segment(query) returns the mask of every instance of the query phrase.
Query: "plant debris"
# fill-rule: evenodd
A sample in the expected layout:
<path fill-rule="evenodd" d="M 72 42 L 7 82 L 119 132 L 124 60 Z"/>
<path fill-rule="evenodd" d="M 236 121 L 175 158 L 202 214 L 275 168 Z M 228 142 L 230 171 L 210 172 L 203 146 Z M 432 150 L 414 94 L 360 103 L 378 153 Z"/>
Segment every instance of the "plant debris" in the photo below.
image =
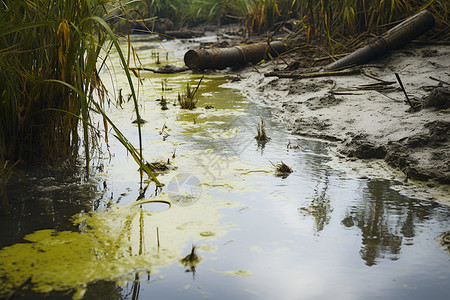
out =
<path fill-rule="evenodd" d="M 264 143 L 268 142 L 271 138 L 267 136 L 264 125 L 263 119 L 261 119 L 261 124 L 258 124 L 257 127 L 257 134 L 255 137 L 255 138 L 258 142 L 259 143 Z"/>
<path fill-rule="evenodd" d="M 276 169 L 275 171 L 275 175 L 280 177 L 285 178 L 290 175 L 293 171 L 292 168 L 287 165 L 282 161 L 281 162 L 277 164 L 271 163 Z"/>
<path fill-rule="evenodd" d="M 196 91 L 197 92 L 202 81 L 204 77 L 205 76 L 202 76 L 196 88 L 191 89 L 190 83 L 188 82 L 186 86 L 186 92 L 182 95 L 178 94 L 178 101 L 182 109 L 189 109 L 191 110 L 195 108 L 198 101 L 199 100 L 195 98 Z"/>

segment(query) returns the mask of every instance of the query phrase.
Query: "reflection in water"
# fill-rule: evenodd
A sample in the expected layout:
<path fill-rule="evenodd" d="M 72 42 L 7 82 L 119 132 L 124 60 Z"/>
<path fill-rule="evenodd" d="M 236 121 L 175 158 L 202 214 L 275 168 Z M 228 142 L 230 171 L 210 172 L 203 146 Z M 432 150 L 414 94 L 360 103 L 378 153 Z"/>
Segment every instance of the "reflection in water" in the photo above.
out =
<path fill-rule="evenodd" d="M 297 299 L 329 299 L 331 294 L 336 299 L 423 299 L 425 294 L 436 299 L 448 294 L 449 279 L 447 254 L 433 246 L 433 238 L 448 229 L 450 212 L 446 207 L 430 205 L 401 196 L 389 188 L 390 182 L 356 180 L 344 177 L 328 166 L 328 146 L 322 142 L 298 138 L 298 146 L 289 146 L 286 154 L 287 134 L 268 109 L 249 103 L 232 90 L 219 87 L 225 80 L 209 74 L 202 83 L 198 108 L 193 111 L 185 111 L 169 105 L 169 110 L 162 111 L 148 86 L 143 86 L 143 115 L 149 122 L 143 128 L 145 157 L 172 161 L 179 169 L 159 176 L 166 185 L 161 189 L 152 184 L 138 190 L 137 167 L 124 158 L 128 156 L 111 142 L 112 153 L 118 154 L 109 161 L 101 185 L 92 184 L 81 187 L 77 181 L 68 188 L 40 175 L 40 191 L 28 191 L 23 200 L 16 201 L 16 213 L 10 218 L 0 218 L 1 246 L 13 245 L 0 250 L 0 293 L 15 288 L 32 276 L 32 284 L 28 285 L 30 295 L 51 298 L 71 297 L 89 299 L 197 299 L 209 296 L 215 299 Z M 136 141 L 136 127 L 131 127 L 133 107 L 123 102 L 123 110 L 111 112 L 126 134 Z M 260 117 L 266 118 L 271 142 L 258 150 L 255 138 L 255 125 Z M 269 162 L 285 159 L 295 171 L 285 179 L 275 177 Z M 185 87 L 185 79 L 202 75 L 169 75 L 174 94 Z M 195 253 L 195 243 L 201 251 L 202 258 Z M 20 237 L 35 230 L 34 234 L 26 235 L 26 244 Z M 202 271 L 196 273 L 201 258 Z M 309 216 L 299 219 L 298 212 Z M 209 104 L 215 109 L 204 109 Z M 57 189 L 46 190 L 51 185 Z"/>
<path fill-rule="evenodd" d="M 135 278 L 133 282 L 132 289 L 132 295 L 131 299 L 134 300 L 135 300 L 139 299 L 140 285 L 140 277 L 138 273 L 136 271 L 135 276 Z"/>
<path fill-rule="evenodd" d="M 103 185 L 93 181 L 87 182 L 83 182 L 83 175 L 75 173 L 73 169 L 60 169 L 31 167 L 23 171 L 18 171 L 26 181 L 19 181 L 14 177 L 8 185 L 8 192 L 11 213 L 8 215 L 0 215 L 0 249 L 13 243 L 21 240 L 26 235 L 36 230 L 42 229 L 53 228 L 58 231 L 71 230 L 75 230 L 76 228 L 71 221 L 70 217 L 81 212 L 102 209 L 106 203 L 99 201 L 106 190 Z"/>
<path fill-rule="evenodd" d="M 180 260 L 180 263 L 182 263 L 186 269 L 186 272 L 192 272 L 193 276 L 195 279 L 196 267 L 200 262 L 201 260 L 199 256 L 197 255 L 196 250 L 196 246 L 192 244 L 192 248 L 190 254 L 186 255 L 183 259 Z"/>
<path fill-rule="evenodd" d="M 325 170 L 324 178 L 320 177 L 317 178 L 318 180 L 317 184 L 314 189 L 314 194 L 313 199 L 307 207 L 303 207 L 299 208 L 299 212 L 305 212 L 309 214 L 314 217 L 315 223 L 315 231 L 319 232 L 323 230 L 325 225 L 329 223 L 331 216 L 330 216 L 334 209 L 331 207 L 330 198 L 327 192 L 328 188 L 329 180 L 329 171 Z"/>
<path fill-rule="evenodd" d="M 329 224 L 333 210 L 330 199 L 329 191 L 330 177 L 335 176 L 330 169 L 323 165 L 329 160 L 328 153 L 328 148 L 325 143 L 311 140 L 301 140 L 300 142 L 305 154 L 300 158 L 303 164 L 303 171 L 310 176 L 315 185 L 312 196 L 311 202 L 307 205 L 298 209 L 298 213 L 311 215 L 314 219 L 314 229 L 316 233 L 321 232 L 325 226 Z"/>
<path fill-rule="evenodd" d="M 347 227 L 357 226 L 361 230 L 362 238 L 362 246 L 360 252 L 361 257 L 369 267 L 377 264 L 377 259 L 386 257 L 392 260 L 398 260 L 404 238 L 407 238 L 408 243 L 412 243 L 412 239 L 415 235 L 415 227 L 417 223 L 421 223 L 430 218 L 433 213 L 433 209 L 432 205 L 423 206 L 416 200 L 402 196 L 393 190 L 384 181 L 372 180 L 367 182 L 367 187 L 364 192 L 361 202 L 357 206 L 353 206 L 342 221 L 342 224 Z"/>
<path fill-rule="evenodd" d="M 225 227 L 218 222 L 222 215 L 217 212 L 217 207 L 225 207 L 233 204 L 210 198 L 188 209 L 172 205 L 171 209 L 155 213 L 146 212 L 140 204 L 148 200 L 142 200 L 126 206 L 117 206 L 107 211 L 79 214 L 75 223 L 79 225 L 79 232 L 68 231 L 40 230 L 26 236 L 27 243 L 18 243 L 0 250 L 0 273 L 3 277 L 0 281 L 0 291 L 9 291 L 18 286 L 32 275 L 32 290 L 39 293 L 48 293 L 52 291 L 63 291 L 69 289 L 76 289 L 76 293 L 84 293 L 87 284 L 99 280 L 130 280 L 131 275 L 136 272 L 156 270 L 160 267 L 171 265 L 176 262 L 185 243 L 190 240 L 199 241 L 213 237 L 218 238 L 226 232 Z M 210 234 L 204 236 L 205 229 L 209 230 Z M 159 244 L 158 234 L 162 240 Z"/>

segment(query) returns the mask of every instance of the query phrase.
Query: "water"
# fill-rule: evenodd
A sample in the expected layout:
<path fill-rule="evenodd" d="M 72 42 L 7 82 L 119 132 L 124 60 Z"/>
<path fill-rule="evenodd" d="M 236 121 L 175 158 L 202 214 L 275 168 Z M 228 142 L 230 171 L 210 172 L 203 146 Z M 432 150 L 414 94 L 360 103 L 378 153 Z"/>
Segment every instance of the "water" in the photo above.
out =
<path fill-rule="evenodd" d="M 394 183 L 387 180 L 354 178 L 330 166 L 330 144 L 289 135 L 281 123 L 271 115 L 270 110 L 244 99 L 239 92 L 228 87 L 226 75 L 215 72 L 205 75 L 199 91 L 197 109 L 190 111 L 172 105 L 178 92 L 184 91 L 186 82 L 197 83 L 203 74 L 158 75 L 143 73 L 143 84 L 139 89 L 142 118 L 148 121 L 143 127 L 144 155 L 149 162 L 169 162 L 169 171 L 157 176 L 166 185 L 160 189 L 150 182 L 140 183 L 138 167 L 110 133 L 110 154 L 105 150 L 97 160 L 97 176 L 88 182 L 81 180 L 82 176 L 66 170 L 39 170 L 27 176 L 32 185 L 16 185 L 11 201 L 14 214 L 1 218 L 0 289 L 8 293 L 31 277 L 31 282 L 15 294 L 19 298 L 150 299 L 362 299 L 446 299 L 450 290 L 450 264 L 448 255 L 434 239 L 449 228 L 450 207 L 405 196 L 391 188 Z M 129 101 L 122 109 L 108 108 L 108 113 L 127 137 L 137 146 L 137 128 L 134 124 L 133 104 Z M 164 64 L 166 51 L 170 62 L 179 64 L 185 46 L 178 42 L 165 43 L 159 58 Z M 160 46 L 140 40 L 135 46 L 145 67 L 156 67 L 150 51 Z M 263 119 L 270 140 L 264 147 L 255 141 L 256 126 Z M 126 81 L 123 75 L 104 72 L 105 83 L 110 77 L 116 88 L 127 94 Z M 273 165 L 282 161 L 295 171 L 286 178 L 275 176 Z M 157 100 L 163 94 L 168 100 L 168 110 L 163 111 Z M 195 244 L 197 259 L 186 260 Z M 165 83 L 171 90 L 161 91 L 161 81 L 167 79 Z M 145 196 L 140 199 L 140 188 L 145 189 Z"/>

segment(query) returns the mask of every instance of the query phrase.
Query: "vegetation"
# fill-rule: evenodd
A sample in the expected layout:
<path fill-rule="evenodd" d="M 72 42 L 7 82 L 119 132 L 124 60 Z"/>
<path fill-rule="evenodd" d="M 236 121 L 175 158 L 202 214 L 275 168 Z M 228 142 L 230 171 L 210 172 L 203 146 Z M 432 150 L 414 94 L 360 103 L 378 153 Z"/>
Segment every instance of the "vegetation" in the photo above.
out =
<path fill-rule="evenodd" d="M 290 175 L 289 174 L 293 172 L 292 168 L 287 165 L 282 161 L 280 163 L 274 164 L 271 161 L 271 163 L 275 168 L 275 175 L 281 177 L 285 178 Z"/>
<path fill-rule="evenodd" d="M 388 1 L 366 0 L 227 0 L 143 0 L 134 4 L 136 17 L 149 18 L 157 16 L 170 18 L 179 25 L 192 25 L 208 21 L 218 23 L 230 20 L 239 20 L 249 35 L 256 34 L 276 29 L 276 26 L 290 18 L 301 21 L 297 25 L 307 33 L 309 38 L 322 39 L 331 45 L 337 39 L 344 37 L 355 36 L 362 32 L 379 30 L 383 26 L 400 20 L 420 10 L 427 9 L 432 12 L 438 24 L 438 33 L 449 39 L 448 27 L 450 7 L 449 1 L 435 0 L 394 0 Z"/>
<path fill-rule="evenodd" d="M 105 0 L 38 0 L 34 1 L 18 0 L 6 0 L 1 2 L 0 19 L 0 92 L 2 96 L 0 110 L 0 195 L 7 207 L 5 186 L 7 180 L 11 175 L 11 166 L 16 163 L 51 162 L 57 165 L 76 165 L 80 152 L 79 146 L 83 145 L 86 170 L 88 176 L 91 155 L 98 147 L 99 128 L 92 125 L 92 114 L 97 113 L 103 116 L 106 142 L 106 131 L 110 125 L 117 137 L 146 172 L 159 183 L 144 163 L 142 155 L 141 129 L 139 124 L 140 151 L 135 148 L 103 112 L 103 106 L 109 95 L 98 74 L 106 59 L 103 55 L 113 47 L 118 51 L 128 78 L 138 120 L 140 120 L 137 99 L 128 68 L 129 53 L 127 60 L 120 48 L 118 40 L 105 21 L 110 17 L 109 11 L 113 9 Z"/>
<path fill-rule="evenodd" d="M 375 33 L 386 30 L 386 25 L 391 25 L 420 10 L 427 9 L 433 13 L 437 24 L 433 35 L 441 40 L 450 40 L 449 21 L 450 2 L 439 0 L 396 0 L 386 1 L 364 0 L 147 0 L 125 2 L 104 0 L 3 0 L 0 5 L 0 91 L 1 95 L 0 118 L 0 197 L 6 199 L 5 185 L 17 163 L 50 162 L 60 165 L 75 165 L 82 157 L 85 161 L 87 175 L 93 151 L 97 148 L 101 129 L 92 125 L 92 113 L 103 115 L 103 126 L 106 133 L 109 126 L 142 169 L 155 179 L 145 164 L 142 154 L 141 123 L 136 95 L 129 73 L 128 64 L 133 54 L 129 43 L 127 54 L 122 53 L 117 39 L 108 24 L 113 25 L 118 21 L 127 22 L 131 19 L 152 19 L 165 17 L 180 25 L 193 25 L 205 22 L 219 24 L 232 20 L 238 20 L 247 35 L 273 32 L 289 22 L 294 32 L 304 32 L 308 38 L 306 43 L 318 42 L 327 47 L 328 54 L 344 48 L 356 47 L 362 32 Z M 107 55 L 113 47 L 118 51 L 130 84 L 131 96 L 134 101 L 140 141 L 139 149 L 135 148 L 103 112 L 103 106 L 110 96 L 99 76 Z M 185 95 L 180 96 L 180 105 L 193 109 L 197 101 L 193 98 L 198 88 L 193 90 L 188 86 Z"/>
<path fill-rule="evenodd" d="M 255 137 L 258 143 L 264 143 L 269 141 L 270 139 L 271 138 L 267 136 L 265 129 L 263 120 L 261 118 L 261 124 L 258 124 L 257 127 L 257 134 Z"/>
<path fill-rule="evenodd" d="M 186 92 L 182 95 L 178 94 L 178 101 L 182 109 L 192 109 L 196 108 L 196 105 L 198 101 L 199 100 L 195 98 L 195 95 L 199 88 L 204 76 L 202 76 L 198 84 L 195 88 L 191 88 L 190 84 L 191 83 L 187 82 L 186 87 Z"/>

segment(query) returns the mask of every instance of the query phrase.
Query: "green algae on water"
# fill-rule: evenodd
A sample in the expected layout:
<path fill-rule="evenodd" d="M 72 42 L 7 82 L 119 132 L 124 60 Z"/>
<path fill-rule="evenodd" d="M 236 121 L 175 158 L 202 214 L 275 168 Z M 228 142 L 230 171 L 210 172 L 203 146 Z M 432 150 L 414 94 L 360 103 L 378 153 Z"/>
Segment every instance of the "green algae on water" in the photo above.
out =
<path fill-rule="evenodd" d="M 107 211 L 78 214 L 74 219 L 74 223 L 79 225 L 80 232 L 64 231 L 58 232 L 50 229 L 37 231 L 26 236 L 26 243 L 18 243 L 0 250 L 0 273 L 2 277 L 0 284 L 0 296 L 6 296 L 31 276 L 33 280 L 29 286 L 33 291 L 40 293 L 48 293 L 52 291 L 74 291 L 74 297 L 82 296 L 84 290 L 88 284 L 100 280 L 122 282 L 126 281 L 131 273 L 141 271 L 156 273 L 158 268 L 176 263 L 188 243 L 193 241 L 197 243 L 209 239 L 216 239 L 226 234 L 228 226 L 219 224 L 222 215 L 217 211 L 228 203 L 208 197 L 188 208 L 173 206 L 168 210 L 157 212 L 147 212 L 134 203 L 124 206 L 116 206 Z M 215 232 L 214 236 L 204 236 L 203 232 Z M 156 236 L 156 228 L 159 228 L 159 248 Z M 198 245 L 205 251 L 209 248 Z"/>

